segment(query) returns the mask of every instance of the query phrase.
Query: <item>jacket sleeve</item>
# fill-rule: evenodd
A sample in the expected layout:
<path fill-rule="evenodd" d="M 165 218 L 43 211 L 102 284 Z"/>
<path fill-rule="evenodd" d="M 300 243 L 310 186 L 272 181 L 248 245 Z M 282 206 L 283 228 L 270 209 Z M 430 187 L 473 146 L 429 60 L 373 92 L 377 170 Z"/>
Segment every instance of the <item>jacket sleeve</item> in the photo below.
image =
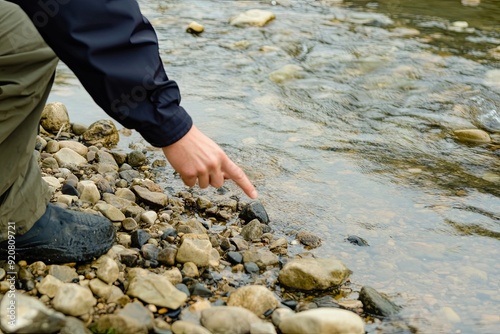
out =
<path fill-rule="evenodd" d="M 159 54 L 157 37 L 151 24 L 141 13 L 136 0 L 11 0 L 20 6 L 31 19 L 47 43 L 61 60 L 72 70 L 97 104 L 108 114 L 125 127 L 135 129 L 152 145 L 158 147 L 170 145 L 184 136 L 192 126 L 192 119 L 180 105 L 181 96 L 177 84 L 167 77 Z"/>

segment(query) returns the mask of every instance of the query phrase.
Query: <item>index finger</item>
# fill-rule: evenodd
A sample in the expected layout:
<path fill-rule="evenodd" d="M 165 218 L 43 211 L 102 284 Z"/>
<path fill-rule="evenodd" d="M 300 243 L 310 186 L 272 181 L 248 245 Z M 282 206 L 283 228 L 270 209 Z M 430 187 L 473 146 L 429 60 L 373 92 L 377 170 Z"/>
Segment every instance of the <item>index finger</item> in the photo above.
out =
<path fill-rule="evenodd" d="M 224 174 L 225 178 L 233 180 L 246 194 L 248 196 L 253 199 L 256 199 L 258 195 L 257 191 L 241 168 L 238 166 L 231 160 L 228 157 L 224 164 L 222 164 L 221 169 Z"/>

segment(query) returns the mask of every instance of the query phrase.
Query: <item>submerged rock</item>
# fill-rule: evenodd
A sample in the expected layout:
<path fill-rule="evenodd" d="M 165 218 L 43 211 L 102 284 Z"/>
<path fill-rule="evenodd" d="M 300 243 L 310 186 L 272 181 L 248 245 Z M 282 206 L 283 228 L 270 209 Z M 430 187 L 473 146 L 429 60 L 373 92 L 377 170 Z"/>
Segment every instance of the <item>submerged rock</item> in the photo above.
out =
<path fill-rule="evenodd" d="M 365 312 L 372 315 L 383 317 L 389 317 L 395 315 L 399 312 L 401 308 L 395 304 L 386 297 L 378 292 L 373 288 L 368 286 L 364 286 L 361 290 L 359 294 L 359 300 L 363 303 Z"/>
<path fill-rule="evenodd" d="M 271 21 L 276 18 L 275 14 L 269 11 L 262 10 L 256 9 L 251 9 L 236 16 L 230 19 L 230 24 L 234 26 L 244 27 L 245 26 L 256 26 L 261 27 L 265 25 Z"/>

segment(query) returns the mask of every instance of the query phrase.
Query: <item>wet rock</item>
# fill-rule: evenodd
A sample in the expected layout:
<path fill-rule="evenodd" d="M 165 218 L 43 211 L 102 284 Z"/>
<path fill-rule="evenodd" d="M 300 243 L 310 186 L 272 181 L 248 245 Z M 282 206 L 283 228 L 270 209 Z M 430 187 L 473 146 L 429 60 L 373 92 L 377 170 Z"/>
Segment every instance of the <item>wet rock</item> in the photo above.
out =
<path fill-rule="evenodd" d="M 246 272 L 251 274 L 255 274 L 259 273 L 260 270 L 256 263 L 252 262 L 248 262 L 244 263 L 244 268 Z"/>
<path fill-rule="evenodd" d="M 245 240 L 250 241 L 254 240 L 255 239 L 259 239 L 263 234 L 263 229 L 262 229 L 260 221 L 257 219 L 253 219 L 253 220 L 243 227 L 241 231 L 241 235 Z"/>
<path fill-rule="evenodd" d="M 138 167 L 144 165 L 146 162 L 146 156 L 143 152 L 135 150 L 128 153 L 127 158 L 128 164 L 132 167 Z"/>
<path fill-rule="evenodd" d="M 244 263 L 251 262 L 255 263 L 260 269 L 266 269 L 267 266 L 273 266 L 278 264 L 279 260 L 277 256 L 273 253 L 266 249 L 259 249 L 255 250 L 248 250 L 243 253 L 243 259 Z"/>
<path fill-rule="evenodd" d="M 125 334 L 146 334 L 154 327 L 153 315 L 147 308 L 136 302 L 128 304 L 122 309 L 115 314 L 110 314 L 101 316 L 93 328 L 95 332 L 108 332 L 106 331 L 113 328 L 116 333 Z"/>
<path fill-rule="evenodd" d="M 94 145 L 101 144 L 106 147 L 110 147 L 114 146 L 118 143 L 119 139 L 119 135 L 117 130 L 114 124 L 111 120 L 99 120 L 99 121 L 92 123 L 86 131 L 82 135 L 82 139 L 86 145 Z"/>
<path fill-rule="evenodd" d="M 137 185 L 133 185 L 132 189 L 139 198 L 141 200 L 147 204 L 153 207 L 157 208 L 161 208 L 165 207 L 168 203 L 168 197 L 165 193 L 155 192 L 151 191 L 144 187 Z"/>
<path fill-rule="evenodd" d="M 60 130 L 61 131 L 67 132 L 71 127 L 68 113 L 66 108 L 64 104 L 59 102 L 55 102 L 53 103 L 48 103 L 44 108 L 42 112 L 40 123 L 45 130 L 53 134 L 57 134 Z"/>
<path fill-rule="evenodd" d="M 480 144 L 483 143 L 490 143 L 491 139 L 488 133 L 482 130 L 478 129 L 463 129 L 461 130 L 456 130 L 453 132 L 456 137 L 459 141 L 474 143 Z"/>
<path fill-rule="evenodd" d="M 134 268 L 129 271 L 129 285 L 126 293 L 130 296 L 139 298 L 145 302 L 160 306 L 166 307 L 172 309 L 178 309 L 187 299 L 187 295 L 174 287 L 166 277 L 156 274 L 140 268 Z"/>
<path fill-rule="evenodd" d="M 159 252 L 160 249 L 156 246 L 151 244 L 144 244 L 141 248 L 141 255 L 142 253 L 144 259 L 148 260 L 157 261 L 158 256 Z"/>
<path fill-rule="evenodd" d="M 189 33 L 196 35 L 201 34 L 204 30 L 204 26 L 198 23 L 199 22 L 191 21 L 186 29 L 186 32 Z"/>
<path fill-rule="evenodd" d="M 249 26 L 256 26 L 261 27 L 265 25 L 269 22 L 275 19 L 275 14 L 269 11 L 262 10 L 256 9 L 251 9 L 236 16 L 230 19 L 230 24 L 234 26 L 242 27 Z"/>
<path fill-rule="evenodd" d="M 227 304 L 229 306 L 240 306 L 245 308 L 253 312 L 258 316 L 263 315 L 266 311 L 270 310 L 274 310 L 279 304 L 279 302 L 275 295 L 265 287 L 260 285 L 247 285 L 249 286 L 244 286 L 237 289 L 230 294 Z"/>
<path fill-rule="evenodd" d="M 374 288 L 367 286 L 363 286 L 360 292 L 358 299 L 363 303 L 364 307 L 364 311 L 369 314 L 376 316 L 385 317 L 389 317 L 395 315 L 400 312 L 400 307 L 395 304 L 386 297 L 378 292 Z"/>
<path fill-rule="evenodd" d="M 307 231 L 299 231 L 301 232 L 297 233 L 296 238 L 299 242 L 306 246 L 313 248 L 319 247 L 321 244 L 321 238 Z"/>
<path fill-rule="evenodd" d="M 337 308 L 340 306 L 339 305 L 335 299 L 331 296 L 324 296 L 320 297 L 313 299 L 313 303 L 315 303 L 319 308 L 324 307 Z"/>
<path fill-rule="evenodd" d="M 149 233 L 142 229 L 138 229 L 138 230 L 132 232 L 131 235 L 131 246 L 137 248 L 141 249 L 144 244 L 152 237 Z"/>
<path fill-rule="evenodd" d="M 66 183 L 62 185 L 61 192 L 66 195 L 75 196 L 79 197 L 80 195 L 80 194 L 76 188 L 73 185 Z"/>
<path fill-rule="evenodd" d="M 365 333 L 363 320 L 356 314 L 350 311 L 332 308 L 320 308 L 302 312 L 283 318 L 279 325 L 279 328 L 283 334 L 323 333 L 350 334 L 363 334 Z"/>
<path fill-rule="evenodd" d="M 177 254 L 177 248 L 173 247 L 169 247 L 162 249 L 158 254 L 157 260 L 161 263 L 166 265 L 171 266 L 175 265 L 175 261 Z"/>
<path fill-rule="evenodd" d="M 226 254 L 228 260 L 233 264 L 238 264 L 243 262 L 243 257 L 241 253 L 237 252 L 236 252 L 231 251 Z"/>
<path fill-rule="evenodd" d="M 369 246 L 368 242 L 364 239 L 355 235 L 349 235 L 346 240 L 352 244 L 359 246 Z"/>
<path fill-rule="evenodd" d="M 25 295 L 18 292 L 15 296 L 15 305 L 11 306 L 12 299 L 8 295 L 4 295 L 0 303 L 0 329 L 8 333 L 27 333 L 40 334 L 57 332 L 64 326 L 65 318 L 63 314 L 50 309 L 36 298 Z M 14 310 L 15 320 L 12 322 L 10 306 Z"/>
<path fill-rule="evenodd" d="M 258 219 L 261 223 L 268 224 L 269 222 L 269 218 L 267 213 L 264 207 L 261 202 L 255 201 L 253 201 L 246 205 L 242 210 L 239 215 L 239 219 L 240 218 L 246 223 L 247 223 L 255 219 Z"/>
<path fill-rule="evenodd" d="M 191 296 L 199 296 L 205 298 L 209 298 L 213 296 L 213 292 L 204 285 L 200 283 L 194 283 L 189 289 Z"/>
<path fill-rule="evenodd" d="M 92 308 L 97 302 L 92 293 L 89 289 L 73 283 L 64 283 L 57 292 L 52 301 L 52 305 L 54 309 L 68 315 L 76 316 L 80 316 L 91 312 Z"/>
<path fill-rule="evenodd" d="M 332 258 L 319 259 L 307 258 L 302 259 L 296 259 L 287 263 L 280 272 L 278 278 L 281 284 L 288 287 L 303 290 L 322 290 L 341 285 L 349 276 L 352 272 L 340 261 Z"/>
<path fill-rule="evenodd" d="M 83 157 L 74 151 L 68 148 L 63 148 L 53 155 L 53 156 L 56 160 L 59 166 L 62 167 L 72 169 L 87 164 L 87 159 Z"/>
<path fill-rule="evenodd" d="M 213 334 L 225 334 L 229 333 L 234 334 L 246 334 L 250 333 L 250 328 L 252 323 L 258 323 L 262 321 L 252 312 L 242 307 L 228 306 L 219 306 L 206 309 L 201 312 L 201 324 Z"/>
<path fill-rule="evenodd" d="M 198 267 L 204 267 L 209 265 L 210 255 L 211 250 L 212 246 L 207 235 L 193 234 L 187 234 L 182 237 L 181 244 L 177 252 L 176 259 L 179 263 L 191 262 L 195 263 Z"/>

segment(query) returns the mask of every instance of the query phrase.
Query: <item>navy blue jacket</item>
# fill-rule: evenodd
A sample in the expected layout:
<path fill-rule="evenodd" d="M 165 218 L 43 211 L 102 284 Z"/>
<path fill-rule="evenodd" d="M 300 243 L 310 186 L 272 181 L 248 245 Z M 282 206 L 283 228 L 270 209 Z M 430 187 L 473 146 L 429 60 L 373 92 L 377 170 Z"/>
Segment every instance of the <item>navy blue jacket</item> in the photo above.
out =
<path fill-rule="evenodd" d="M 192 126 L 192 120 L 185 110 L 179 105 L 181 99 L 179 89 L 176 83 L 167 77 L 159 54 L 157 37 L 153 28 L 146 18 L 142 15 L 136 0 L 8 0 L 19 5 L 31 19 L 48 45 L 52 48 L 58 57 L 72 70 L 95 101 L 104 111 L 125 127 L 135 129 L 152 145 L 158 147 L 170 145 L 184 136 Z"/>

